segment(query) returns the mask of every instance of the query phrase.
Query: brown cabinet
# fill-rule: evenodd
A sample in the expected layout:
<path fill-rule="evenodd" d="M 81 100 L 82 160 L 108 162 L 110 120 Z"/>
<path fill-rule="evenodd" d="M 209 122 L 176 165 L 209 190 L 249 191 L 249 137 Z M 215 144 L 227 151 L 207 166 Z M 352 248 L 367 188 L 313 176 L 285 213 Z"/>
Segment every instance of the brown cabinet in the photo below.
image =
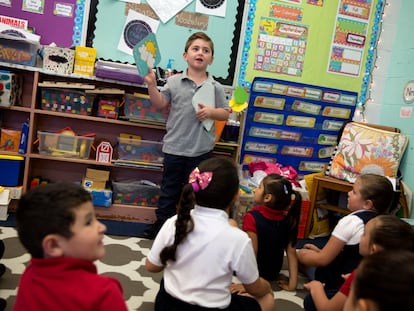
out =
<path fill-rule="evenodd" d="M 24 167 L 22 180 L 23 192 L 28 190 L 32 179 L 38 176 L 51 181 L 65 181 L 80 182 L 84 176 L 87 168 L 103 169 L 109 170 L 111 180 L 137 180 L 146 179 L 159 184 L 162 178 L 162 169 L 122 166 L 111 163 L 99 163 L 95 161 L 94 151 L 92 149 L 89 158 L 70 158 L 41 154 L 38 147 L 38 131 L 47 132 L 54 132 L 67 127 L 80 134 L 95 133 L 95 144 L 104 138 L 115 146 L 120 133 L 139 135 L 142 139 L 151 141 L 160 142 L 165 133 L 165 125 L 158 122 L 136 121 L 132 122 L 128 120 L 97 117 L 93 115 L 84 115 L 44 110 L 41 104 L 43 83 L 50 81 L 91 85 L 97 88 L 106 88 L 119 89 L 131 94 L 138 92 L 144 94 L 148 93 L 144 86 L 116 81 L 76 75 L 62 75 L 45 71 L 39 68 L 4 63 L 0 63 L 0 70 L 6 70 L 17 74 L 23 78 L 23 86 L 22 99 L 19 106 L 0 107 L 1 123 L 2 128 L 20 129 L 23 122 L 29 122 L 28 146 L 27 151 L 24 155 Z M 140 206 L 120 204 L 113 204 L 109 207 L 96 207 L 98 218 L 147 223 L 152 223 L 155 219 L 155 207 Z M 231 156 L 236 159 L 239 144 L 217 143 L 217 149 L 225 150 Z M 0 150 L 0 154 L 13 155 L 18 155 L 18 153 Z M 15 202 L 9 207 L 13 210 Z"/>

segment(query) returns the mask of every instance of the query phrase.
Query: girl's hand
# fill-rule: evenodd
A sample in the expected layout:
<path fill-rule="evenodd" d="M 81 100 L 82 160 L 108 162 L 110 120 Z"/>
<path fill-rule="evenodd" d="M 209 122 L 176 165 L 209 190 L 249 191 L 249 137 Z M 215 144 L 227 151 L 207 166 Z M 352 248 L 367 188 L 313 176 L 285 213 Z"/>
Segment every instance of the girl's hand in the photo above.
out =
<path fill-rule="evenodd" d="M 284 290 L 289 291 L 295 291 L 296 289 L 295 287 L 291 286 L 289 286 L 289 281 L 287 280 L 280 280 L 276 282 L 277 285 Z"/>
<path fill-rule="evenodd" d="M 242 294 L 246 293 L 246 291 L 243 285 L 244 284 L 237 284 L 233 283 L 233 285 L 232 283 L 230 287 L 230 291 L 233 295 L 233 293 Z"/>
<path fill-rule="evenodd" d="M 319 249 L 316 245 L 312 244 L 308 244 L 310 243 L 306 244 L 305 244 L 303 248 L 306 249 L 311 250 L 316 252 L 320 252 L 320 247 Z"/>
<path fill-rule="evenodd" d="M 304 288 L 311 292 L 315 290 L 324 290 L 324 284 L 319 281 L 314 280 L 310 282 L 304 284 Z"/>

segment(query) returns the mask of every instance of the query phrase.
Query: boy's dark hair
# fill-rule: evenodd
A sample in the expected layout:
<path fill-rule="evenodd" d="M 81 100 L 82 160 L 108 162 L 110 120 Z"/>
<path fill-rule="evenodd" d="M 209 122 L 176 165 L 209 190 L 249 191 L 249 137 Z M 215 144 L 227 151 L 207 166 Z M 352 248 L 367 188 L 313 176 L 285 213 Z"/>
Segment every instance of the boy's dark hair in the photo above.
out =
<path fill-rule="evenodd" d="M 286 221 L 290 230 L 289 235 L 289 240 L 292 246 L 296 246 L 298 231 L 298 227 L 300 219 L 301 205 L 302 199 L 300 193 L 294 190 L 290 181 L 286 178 L 278 174 L 270 174 L 265 176 L 262 181 L 264 189 L 264 195 L 268 194 L 272 195 L 272 201 L 264 203 L 265 206 L 275 210 L 288 210 Z M 292 194 L 294 195 L 293 202 L 292 201 Z"/>
<path fill-rule="evenodd" d="M 202 32 L 197 32 L 195 33 L 194 33 L 188 38 L 186 43 L 185 46 L 185 50 L 183 51 L 187 52 L 189 47 L 190 47 L 193 42 L 198 39 L 201 39 L 209 43 L 212 52 L 212 56 L 214 56 L 214 44 L 212 40 L 206 33 Z"/>
<path fill-rule="evenodd" d="M 370 244 L 376 244 L 382 247 L 384 251 L 406 250 L 414 252 L 414 228 L 409 224 L 396 216 L 392 215 L 380 215 L 375 218 L 376 224 L 374 230 L 372 230 L 370 238 Z"/>
<path fill-rule="evenodd" d="M 354 299 L 369 299 L 373 301 L 379 311 L 392 311 L 396 310 L 403 311 L 409 311 L 414 310 L 414 301 L 413 297 L 414 293 L 414 252 L 400 250 L 391 252 L 383 251 L 377 252 L 363 258 L 357 270 L 355 278 L 353 282 L 354 294 Z"/>
<path fill-rule="evenodd" d="M 388 214 L 394 197 L 394 192 L 392 184 L 389 179 L 383 176 L 375 174 L 363 174 L 358 176 L 361 182 L 361 190 L 360 188 L 361 195 L 364 200 L 371 200 L 376 211 L 380 214 Z"/>
<path fill-rule="evenodd" d="M 73 234 L 71 231 L 71 227 L 75 220 L 74 210 L 84 203 L 92 200 L 90 193 L 79 185 L 68 182 L 59 182 L 39 186 L 25 193 L 19 201 L 16 211 L 16 227 L 20 241 L 30 254 L 35 258 L 44 258 L 42 244 L 43 238 L 49 234 L 58 234 L 66 238 L 70 238 Z"/>
<path fill-rule="evenodd" d="M 176 261 L 176 251 L 177 247 L 193 229 L 194 224 L 190 212 L 194 207 L 195 203 L 202 206 L 212 208 L 223 210 L 230 206 L 233 202 L 235 196 L 239 190 L 239 180 L 237 167 L 233 161 L 225 158 L 214 157 L 200 163 L 198 167 L 200 173 L 205 172 L 212 172 L 212 178 L 208 186 L 204 189 L 194 192 L 192 185 L 188 183 L 183 188 L 178 210 L 177 215 L 175 239 L 173 244 L 164 248 L 159 255 L 164 266 L 168 260 Z"/>

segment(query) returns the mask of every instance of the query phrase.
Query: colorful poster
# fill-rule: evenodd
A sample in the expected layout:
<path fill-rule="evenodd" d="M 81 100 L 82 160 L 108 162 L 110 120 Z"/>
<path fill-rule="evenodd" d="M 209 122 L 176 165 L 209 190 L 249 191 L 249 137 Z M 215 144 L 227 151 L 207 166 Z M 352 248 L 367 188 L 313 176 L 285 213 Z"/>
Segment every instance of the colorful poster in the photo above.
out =
<path fill-rule="evenodd" d="M 338 8 L 338 12 L 335 25 L 331 47 L 331 51 L 328 66 L 328 72 L 358 77 L 361 73 L 361 69 L 364 59 L 364 51 L 366 47 L 368 31 L 371 2 L 365 1 L 358 2 L 346 0 L 340 0 Z"/>
<path fill-rule="evenodd" d="M 260 31 L 257 41 L 257 46 L 255 58 L 254 69 L 260 71 L 264 71 L 293 76 L 301 76 L 303 68 L 308 32 L 307 26 L 288 23 L 271 18 L 262 17 L 259 27 Z"/>

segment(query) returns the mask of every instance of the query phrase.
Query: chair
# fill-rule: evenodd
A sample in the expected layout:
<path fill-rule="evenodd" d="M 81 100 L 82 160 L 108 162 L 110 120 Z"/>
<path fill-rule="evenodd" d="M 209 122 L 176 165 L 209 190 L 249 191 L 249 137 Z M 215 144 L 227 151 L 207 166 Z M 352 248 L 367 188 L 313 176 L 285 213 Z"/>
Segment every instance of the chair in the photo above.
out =
<path fill-rule="evenodd" d="M 335 169 L 331 168 L 326 175 L 313 177 L 313 185 L 310 194 L 310 206 L 305 231 L 305 238 L 307 238 L 311 230 L 314 212 L 318 208 L 325 209 L 331 211 L 337 212 L 344 215 L 350 213 L 348 209 L 340 207 L 330 202 L 318 200 L 318 194 L 324 189 L 331 190 L 342 193 L 348 193 L 353 187 L 353 183 L 354 179 L 351 177 L 358 175 L 358 172 L 353 172 L 353 174 L 339 176 L 340 178 L 328 175 L 334 175 Z M 354 126 L 354 132 L 351 138 L 355 138 L 360 133 L 361 129 L 364 130 L 376 129 L 381 131 L 380 135 L 387 135 L 388 132 L 393 138 L 393 142 L 400 141 L 399 149 L 396 151 L 398 154 L 398 160 L 394 163 L 396 167 L 395 171 L 395 175 L 389 177 L 395 177 L 397 172 L 398 166 L 407 144 L 408 139 L 405 135 L 401 134 L 399 129 L 393 127 L 362 123 L 354 122 L 350 122 L 345 127 L 347 133 L 353 130 L 350 128 Z M 409 217 L 408 207 L 402 184 L 400 184 L 400 189 L 398 190 L 399 202 L 403 213 L 403 217 Z M 343 146 L 341 143 L 343 139 L 349 139 L 349 135 L 347 138 L 342 135 L 338 146 L 338 150 L 330 164 L 334 161 Z M 356 161 L 353 168 L 359 167 Z M 339 160 L 341 161 L 344 159 L 339 156 Z M 352 143 L 356 141 L 351 139 Z M 355 161 L 361 160 L 360 158 Z"/>

